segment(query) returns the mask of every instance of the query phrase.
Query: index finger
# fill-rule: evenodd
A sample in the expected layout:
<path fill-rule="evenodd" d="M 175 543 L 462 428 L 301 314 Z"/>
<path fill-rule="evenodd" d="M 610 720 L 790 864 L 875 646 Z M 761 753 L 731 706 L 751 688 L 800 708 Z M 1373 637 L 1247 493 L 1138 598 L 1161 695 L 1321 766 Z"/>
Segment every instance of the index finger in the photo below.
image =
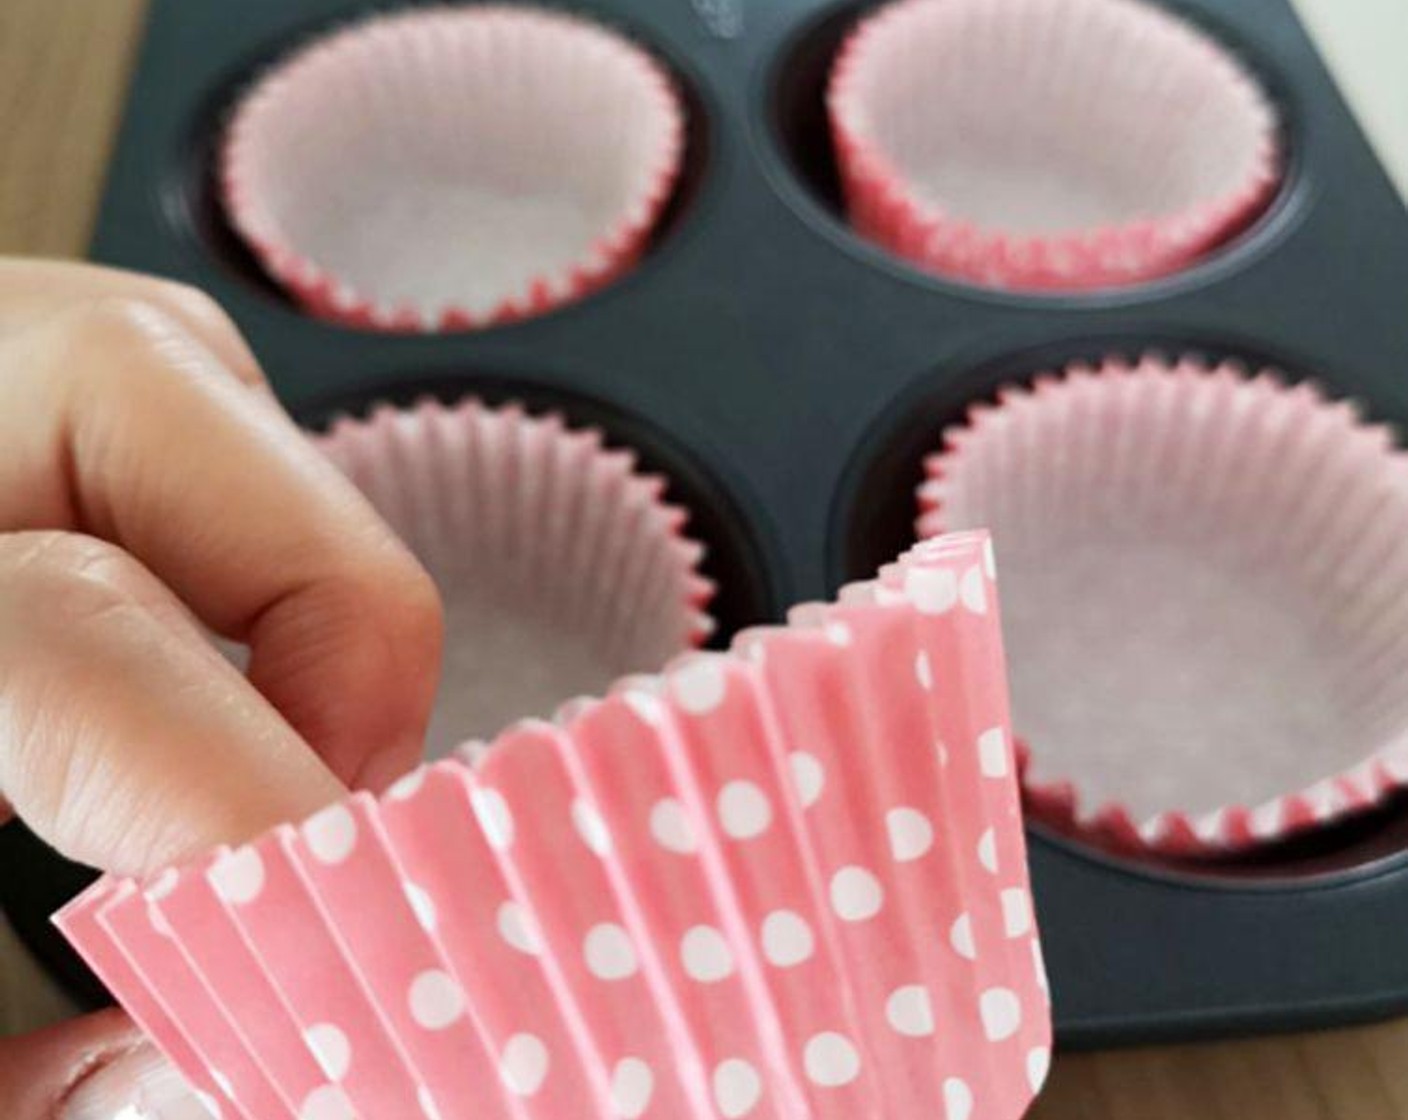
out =
<path fill-rule="evenodd" d="M 214 299 L 193 286 L 153 276 L 81 262 L 37 260 L 0 257 L 0 336 L 24 330 L 49 317 L 65 314 L 79 305 L 95 303 L 105 299 L 129 299 L 142 301 L 172 318 L 203 343 L 231 374 L 253 387 L 267 388 L 260 366 L 230 318 Z"/>
<path fill-rule="evenodd" d="M 0 356 L 0 446 L 0 526 L 12 529 L 75 529 L 119 544 L 158 576 L 216 632 L 251 645 L 250 679 L 346 783 L 378 786 L 412 765 L 419 755 L 438 670 L 441 626 L 438 599 L 430 579 L 352 485 L 305 441 L 290 420 L 230 375 L 217 356 L 178 320 L 148 304 L 117 299 L 59 315 L 11 338 Z"/>

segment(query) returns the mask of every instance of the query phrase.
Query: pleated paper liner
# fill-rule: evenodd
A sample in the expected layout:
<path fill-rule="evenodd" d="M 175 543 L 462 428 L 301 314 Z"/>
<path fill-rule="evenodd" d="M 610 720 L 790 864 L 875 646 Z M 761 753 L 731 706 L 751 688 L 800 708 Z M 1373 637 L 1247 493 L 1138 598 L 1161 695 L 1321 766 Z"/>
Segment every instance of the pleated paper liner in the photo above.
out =
<path fill-rule="evenodd" d="M 442 761 L 406 777 L 377 802 L 366 794 L 146 885 L 106 881 L 59 916 L 61 927 L 192 1081 L 240 1120 L 375 1118 L 779 1117 L 1015 1120 L 1040 1086 L 1049 1062 L 1049 1010 L 1028 886 L 996 601 L 982 534 L 964 534 L 919 546 L 878 581 L 849 588 L 839 604 L 806 606 L 789 626 L 745 631 L 729 654 L 689 654 L 656 677 L 626 677 L 603 698 L 570 704 L 556 722 L 522 722 L 473 757 Z"/>
<path fill-rule="evenodd" d="M 518 718 L 549 715 L 570 696 L 598 693 L 626 673 L 656 670 L 676 654 L 700 643 L 713 629 L 706 609 L 715 588 L 698 570 L 704 547 L 685 535 L 687 511 L 664 500 L 665 479 L 639 471 L 634 452 L 606 447 L 597 429 L 570 430 L 558 415 L 531 416 L 515 405 L 493 409 L 472 398 L 451 406 L 428 400 L 406 411 L 379 405 L 364 419 L 340 418 L 315 442 L 349 476 L 428 569 L 442 595 L 446 620 L 445 664 L 428 740 L 431 757 L 441 757 L 469 737 L 488 737 Z"/>
<path fill-rule="evenodd" d="M 1121 846 L 1196 856 L 1239 850 L 1298 833 L 1377 805 L 1408 781 L 1408 461 L 1385 428 L 1364 423 L 1350 404 L 1331 401 L 1311 385 L 1289 386 L 1272 370 L 1249 377 L 1240 367 L 1147 357 L 1132 366 L 1117 358 L 1037 380 L 1033 389 L 1008 391 L 945 435 L 945 448 L 929 460 L 920 535 L 983 524 L 991 527 L 1002 561 L 1017 733 L 1031 751 L 1024 782 L 1030 812 L 1052 824 Z"/>
<path fill-rule="evenodd" d="M 380 330 L 459 330 L 487 326 L 538 314 L 596 290 L 629 269 L 642 250 L 674 187 L 684 152 L 684 109 L 665 70 L 639 46 L 585 18 L 530 5 L 433 6 L 374 16 L 315 41 L 266 75 L 237 107 L 222 153 L 223 196 L 230 219 L 272 277 L 315 315 Z"/>
<path fill-rule="evenodd" d="M 863 235 L 929 271 L 994 287 L 1061 291 L 1132 283 L 1181 270 L 1250 222 L 1269 200 L 1281 175 L 1277 113 L 1243 65 L 1207 35 L 1160 7 L 1142 0 L 896 0 L 862 21 L 840 50 L 829 84 L 828 104 L 844 193 L 852 222 Z"/>

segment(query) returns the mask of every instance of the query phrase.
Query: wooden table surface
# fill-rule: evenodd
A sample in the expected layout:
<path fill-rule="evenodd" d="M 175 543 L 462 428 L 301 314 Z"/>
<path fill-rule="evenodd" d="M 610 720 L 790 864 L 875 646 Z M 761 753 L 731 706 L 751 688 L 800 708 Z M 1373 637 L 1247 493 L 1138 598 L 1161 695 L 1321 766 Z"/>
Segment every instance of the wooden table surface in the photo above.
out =
<path fill-rule="evenodd" d="M 144 0 L 0 0 L 0 253 L 81 257 L 85 250 L 126 79 L 139 33 Z M 1365 1028 L 1267 1039 L 1058 1056 L 1046 1093 L 1032 1114 L 1034 1120 L 1391 1120 L 1408 1117 L 1408 1024 L 1407 1020 Z M 61 998 L 40 978 L 6 930 L 0 927 L 0 1032 L 36 1025 L 66 1013 Z"/>

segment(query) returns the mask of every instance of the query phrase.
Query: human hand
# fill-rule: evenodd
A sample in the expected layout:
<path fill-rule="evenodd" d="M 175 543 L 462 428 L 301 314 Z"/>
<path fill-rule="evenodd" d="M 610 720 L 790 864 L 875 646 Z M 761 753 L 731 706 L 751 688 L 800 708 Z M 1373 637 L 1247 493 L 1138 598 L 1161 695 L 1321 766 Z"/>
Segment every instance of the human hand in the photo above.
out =
<path fill-rule="evenodd" d="M 221 843 L 238 842 L 339 799 L 347 786 L 379 788 L 417 761 L 438 672 L 442 622 L 431 580 L 353 487 L 306 442 L 278 406 L 245 342 L 219 307 L 195 289 L 97 267 L 0 258 L 0 823 L 13 812 L 68 857 L 117 873 L 138 876 Z M 0 1040 L 0 1101 L 9 1120 L 183 1120 L 207 1115 L 121 1013 L 109 1011 L 29 1036 Z M 205 628 L 251 647 L 247 679 L 210 644 Z"/>

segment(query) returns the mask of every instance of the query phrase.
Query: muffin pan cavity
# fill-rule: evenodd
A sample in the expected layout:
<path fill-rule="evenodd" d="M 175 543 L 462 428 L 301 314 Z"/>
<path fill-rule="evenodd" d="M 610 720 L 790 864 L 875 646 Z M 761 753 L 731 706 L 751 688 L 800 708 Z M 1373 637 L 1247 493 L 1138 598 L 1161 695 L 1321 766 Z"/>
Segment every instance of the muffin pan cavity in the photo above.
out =
<path fill-rule="evenodd" d="M 357 329 L 399 332 L 479 330 L 545 314 L 613 285 L 649 257 L 678 224 L 704 179 L 708 158 L 708 115 L 693 84 L 629 30 L 531 2 L 381 14 L 306 29 L 293 41 L 270 42 L 209 100 L 192 126 L 188 154 L 166 190 L 169 217 L 250 284 L 314 317 Z M 638 139 L 628 146 L 615 142 L 626 131 Z"/>
<path fill-rule="evenodd" d="M 1254 847 L 1371 808 L 1408 781 L 1408 550 L 1408 461 L 1386 429 L 1362 423 L 1349 403 L 1330 401 L 1310 383 L 1290 387 L 1276 371 L 1149 356 L 1072 366 L 1000 394 L 996 403 L 946 431 L 926 463 L 920 535 L 979 525 L 989 526 L 1004 564 L 1004 616 L 1011 660 L 1015 726 L 1030 748 L 1025 787 L 1034 814 L 1128 847 L 1211 853 Z"/>
<path fill-rule="evenodd" d="M 742 628 L 775 618 L 780 610 L 764 552 L 743 508 L 692 456 L 635 416 L 562 390 L 486 377 L 414 378 L 311 401 L 294 412 L 315 443 L 360 486 L 434 574 L 469 592 L 480 545 L 496 551 L 487 557 L 488 576 L 502 575 L 508 583 L 491 582 L 491 597 L 526 591 L 526 573 L 507 570 L 533 552 L 539 562 L 535 590 L 550 595 L 573 556 L 584 563 L 564 601 L 630 627 L 609 657 L 572 676 L 573 687 L 520 716 L 543 716 L 575 695 L 598 692 L 624 672 L 651 671 L 688 646 L 723 649 Z M 640 570 L 623 553 L 644 544 L 653 547 L 639 558 L 656 564 L 662 579 L 651 585 L 671 625 L 651 626 L 644 593 L 605 597 L 611 578 Z M 577 556 L 586 526 L 602 511 L 626 519 L 602 537 L 600 550 Z M 438 745 L 474 733 L 445 713 Z M 558 533 L 555 545 L 538 552 L 539 532 Z M 490 734 L 503 725 L 491 719 L 477 734 Z M 497 528 L 481 524 L 489 514 L 497 518 Z M 529 475 L 527 454 L 539 458 Z M 605 647 L 587 641 L 580 650 Z M 583 472 L 605 475 L 593 482 Z M 467 612 L 465 630 L 476 625 Z M 470 612 L 472 595 L 460 604 Z"/>
<path fill-rule="evenodd" d="M 894 0 L 835 9 L 798 34 L 785 50 L 771 82 L 772 139 L 821 219 L 927 279 L 976 287 L 1001 298 L 1061 299 L 1097 303 L 1158 290 L 1275 237 L 1275 215 L 1294 194 L 1299 169 L 1293 101 L 1280 78 L 1217 24 L 1148 0 L 1083 0 L 1077 5 Z"/>
<path fill-rule="evenodd" d="M 714 627 L 707 611 L 715 587 L 697 571 L 704 547 L 687 535 L 688 511 L 663 500 L 667 479 L 639 471 L 632 451 L 605 448 L 600 430 L 570 428 L 557 415 L 531 416 L 515 405 L 494 409 L 471 397 L 449 406 L 428 399 L 407 410 L 378 405 L 363 419 L 340 417 L 314 442 L 357 486 L 428 570 L 440 591 L 446 630 L 440 685 L 427 739 L 427 757 L 444 757 L 469 738 L 488 738 L 519 718 L 546 718 L 575 696 L 600 694 L 619 676 L 651 670 L 706 639 Z"/>
<path fill-rule="evenodd" d="M 1072 290 L 1128 283 L 1176 271 L 1255 217 L 1276 187 L 1281 165 L 1274 108 L 1247 72 L 1208 37 L 1145 0 L 896 0 L 860 21 L 835 58 L 827 90 L 828 109 L 851 222 L 862 234 L 932 271 L 1002 288 Z"/>
<path fill-rule="evenodd" d="M 339 411 L 365 417 L 380 403 L 412 408 L 428 390 L 449 404 L 472 395 L 496 410 L 518 399 L 532 418 L 560 411 L 565 429 L 601 428 L 606 446 L 639 452 L 639 472 L 669 479 L 664 501 L 690 511 L 682 532 L 706 546 L 700 572 L 714 584 L 715 643 L 798 602 L 828 598 L 847 578 L 867 578 L 915 538 L 916 488 L 943 432 L 1004 385 L 1077 360 L 1204 351 L 1323 380 L 1327 397 L 1363 401 L 1370 423 L 1408 422 L 1408 350 L 1399 303 L 1408 285 L 1408 218 L 1285 0 L 1181 0 L 1167 7 L 1251 71 L 1277 112 L 1281 187 L 1256 219 L 1190 265 L 1136 284 L 1057 293 L 998 290 L 922 271 L 848 226 L 826 111 L 826 85 L 847 33 L 879 5 L 845 0 L 770 0 L 742 5 L 653 0 L 579 0 L 554 7 L 626 35 L 669 71 L 685 109 L 687 135 L 679 183 L 639 266 L 587 299 L 493 329 L 414 333 L 356 330 L 306 314 L 268 278 L 220 213 L 214 170 L 231 110 L 267 69 L 337 29 L 430 6 L 350 0 L 246 0 L 236 22 L 218 0 L 155 0 L 92 250 L 98 260 L 175 277 L 211 291 L 246 333 L 281 399 L 304 425 L 321 429 Z M 1031 872 L 1062 1046 L 1343 1022 L 1408 1007 L 1408 959 L 1399 946 L 1408 918 L 1408 872 L 1400 803 L 1241 852 L 1201 853 L 1196 862 L 1164 850 L 1114 851 L 1086 830 L 1073 838 L 1037 821 L 1030 830 Z M 14 880 L 51 880 L 53 869 L 27 853 Z M 1228 485 L 1250 481 L 1234 455 Z"/>

